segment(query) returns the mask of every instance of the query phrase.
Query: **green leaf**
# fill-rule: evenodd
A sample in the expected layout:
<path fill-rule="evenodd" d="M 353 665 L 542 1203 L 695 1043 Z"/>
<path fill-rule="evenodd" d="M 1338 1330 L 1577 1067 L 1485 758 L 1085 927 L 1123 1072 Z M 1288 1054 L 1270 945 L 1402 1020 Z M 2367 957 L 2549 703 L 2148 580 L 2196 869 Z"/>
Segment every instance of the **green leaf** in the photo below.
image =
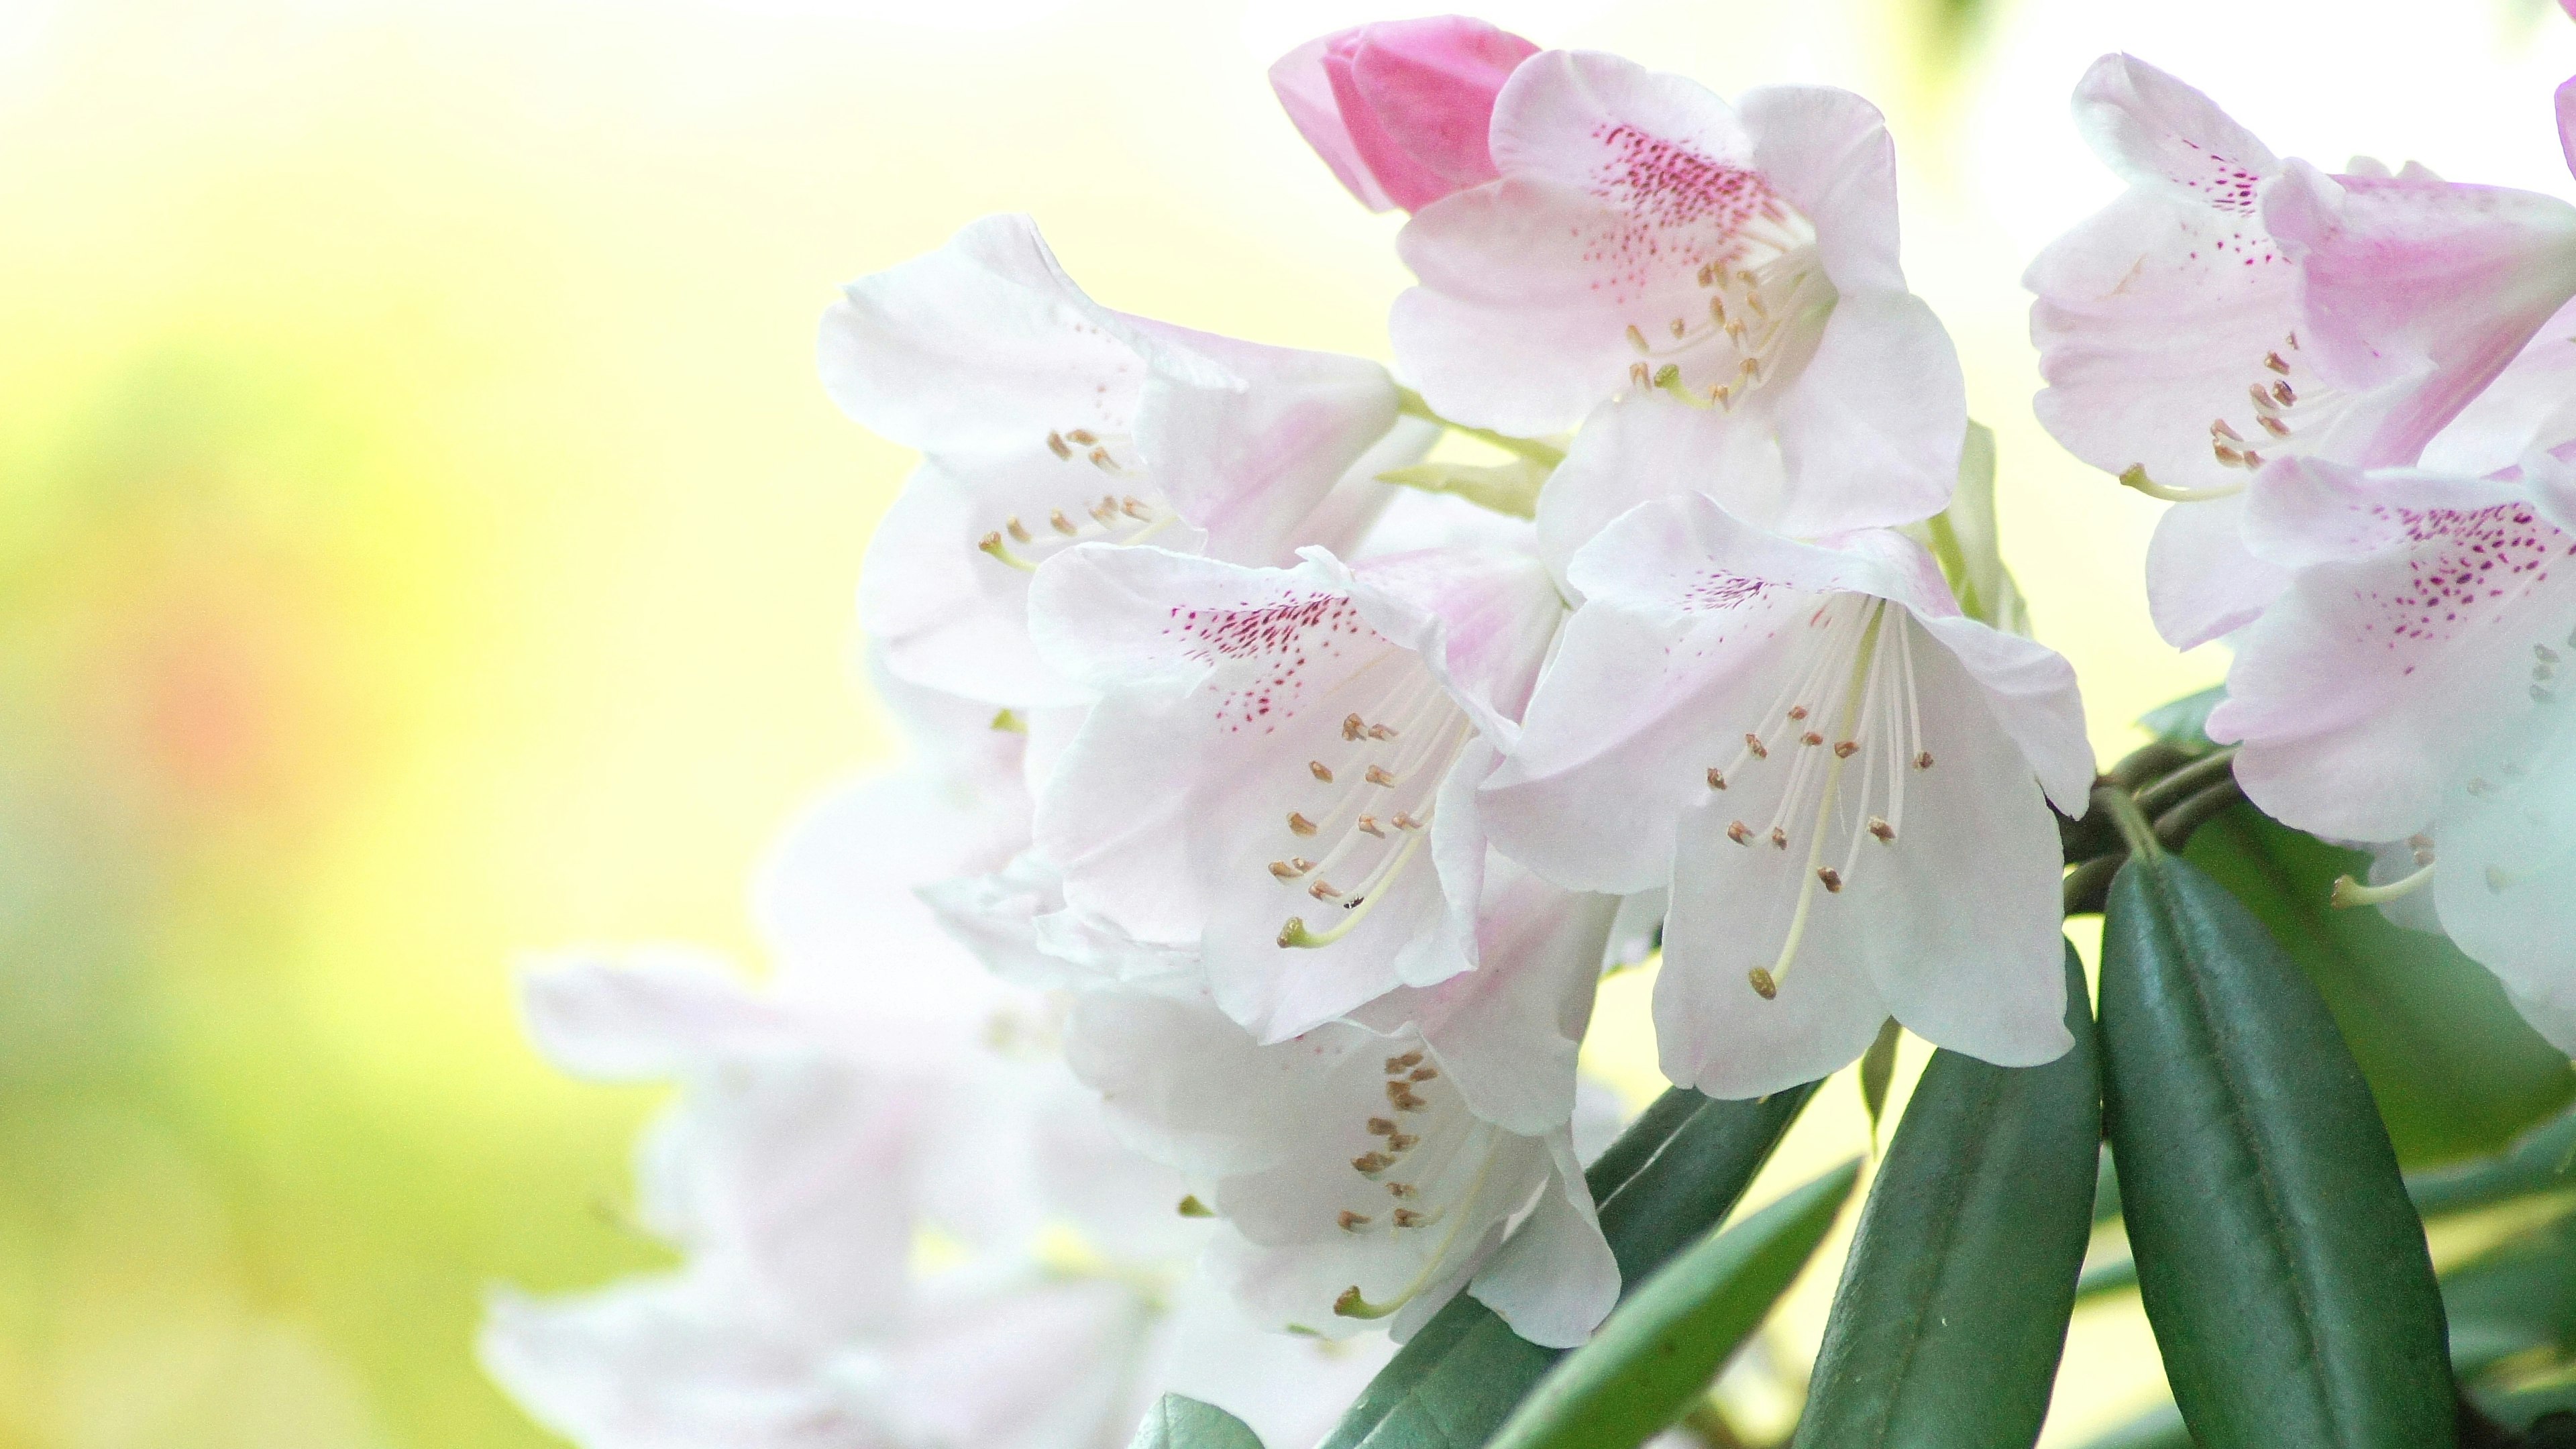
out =
<path fill-rule="evenodd" d="M 1929 545 L 1959 601 L 1962 612 L 1997 629 L 2026 636 L 2032 633 L 2026 604 L 2001 559 L 1994 495 L 1997 456 L 1993 431 L 1972 421 L 1967 426 L 1952 503 L 1926 523 Z"/>
<path fill-rule="evenodd" d="M 1679 1087 L 1665 1092 L 1588 1169 L 1586 1176 L 1625 1285 L 1636 1286 L 1681 1248 L 1725 1217 L 1815 1089 L 1812 1084 L 1757 1101 L 1719 1101 Z M 1472 1297 L 1462 1292 L 1430 1319 L 1376 1376 L 1319 1449 L 1473 1449 L 1485 1441 L 1563 1352 L 1529 1344 Z"/>
<path fill-rule="evenodd" d="M 1166 1393 L 1148 1410 L 1129 1449 L 1262 1449 L 1261 1441 L 1251 1429 L 1222 1409 L 1178 1394 Z"/>
<path fill-rule="evenodd" d="M 2030 1449 L 2046 1416 L 2091 1223 L 2101 1125 L 2099 1058 L 2084 976 L 2071 945 L 2066 951 L 2067 1024 L 2076 1044 L 2053 1064 L 2023 1069 L 2000 1068 L 1946 1050 L 1935 1053 L 1918 1084 L 1867 1201 L 1819 1352 L 1795 1449 L 1892 1449 L 1896 1446 L 1973 1446 L 1977 1449 Z"/>
<path fill-rule="evenodd" d="M 2367 1086 L 2320 995 L 2246 909 L 2191 863 L 2159 852 L 2127 862 L 2113 884 L 2106 916 L 2101 979 L 2107 1122 L 2145 1306 L 2181 1411 L 2202 1449 L 2446 1449 L 2454 1443 L 2454 1409 L 2441 1306 L 2422 1232 Z"/>
<path fill-rule="evenodd" d="M 2341 873 L 2366 874 L 2367 858 L 2285 828 L 2248 806 L 2233 809 L 2199 830 L 2187 855 L 2252 910 L 2322 994 L 2367 1080 L 2401 1162 L 2414 1167 L 2500 1150 L 2524 1129 L 2576 1099 L 2576 1078 L 2565 1057 L 2523 1022 L 2495 978 L 2441 937 L 2394 926 L 2375 908 L 2338 909 L 2329 904 L 2330 883 Z"/>
<path fill-rule="evenodd" d="M 2564 1352 L 2576 1346 L 2576 1217 L 2567 1217 L 2521 1235 L 2453 1269 L 2443 1282 L 2443 1297 L 2449 1321 L 2451 1356 L 2456 1371 L 2474 1375 L 2502 1360 L 2544 1346 Z"/>
<path fill-rule="evenodd" d="M 2087 1442 L 2081 1449 L 2194 1449 L 2194 1443 L 2179 1411 L 2169 1400 Z"/>
<path fill-rule="evenodd" d="M 2225 685 L 2217 685 L 2157 707 L 2139 718 L 2138 724 L 2149 731 L 2161 742 L 2196 753 L 2217 748 L 2205 733 L 2208 716 L 2226 697 Z"/>
<path fill-rule="evenodd" d="M 1705 1390 L 1721 1365 L 1757 1326 L 1817 1249 L 1857 1180 L 1857 1158 L 1812 1181 L 1722 1232 L 1712 1232 L 1629 1294 L 1589 1343 L 1555 1365 L 1492 1439 L 1492 1449 L 1631 1449 L 1675 1422 Z"/>

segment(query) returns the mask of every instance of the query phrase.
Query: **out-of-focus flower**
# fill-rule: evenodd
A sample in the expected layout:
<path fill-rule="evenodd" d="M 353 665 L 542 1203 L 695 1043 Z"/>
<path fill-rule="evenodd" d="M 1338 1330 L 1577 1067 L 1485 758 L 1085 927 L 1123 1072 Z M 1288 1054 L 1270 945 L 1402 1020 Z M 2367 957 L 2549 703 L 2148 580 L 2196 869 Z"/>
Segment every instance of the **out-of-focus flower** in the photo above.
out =
<path fill-rule="evenodd" d="M 2550 454 L 2534 451 L 2521 466 L 2481 479 L 2294 459 L 2267 467 L 2248 497 L 2247 543 L 2291 578 L 2281 597 L 2241 634 L 2225 701 L 2208 722 L 2213 739 L 2242 743 L 2233 768 L 2251 800 L 2287 824 L 2333 838 L 2401 843 L 2416 869 L 2402 876 L 2383 867 L 2371 900 L 2429 887 L 2439 923 L 2468 954 L 2497 973 L 2534 1024 L 2562 1048 L 2576 1050 L 2576 977 L 2561 946 L 2576 925 L 2576 734 L 2567 723 L 2560 670 L 2576 652 L 2576 473 Z"/>
<path fill-rule="evenodd" d="M 996 215 L 968 225 L 943 249 L 850 284 L 822 321 L 819 362 L 828 391 L 851 418 L 894 441 L 923 450 L 924 460 L 873 536 L 863 573 L 859 615 L 897 677 L 997 706 L 1078 704 L 1083 692 L 1045 666 L 1028 644 L 1025 597 L 1034 569 L 1073 543 L 1145 543 L 1254 564 L 1286 563 L 1300 544 L 1347 545 L 1390 491 L 1374 474 L 1416 457 L 1428 431 L 1397 427 L 1397 393 L 1383 368 L 1366 360 L 1239 342 L 1112 312 L 1091 301 L 1066 277 L 1026 216 Z"/>
<path fill-rule="evenodd" d="M 1963 617 L 1927 554 L 1900 534 L 1869 530 L 1807 545 L 1750 527 L 1701 496 L 1641 504 L 1576 556 L 1571 576 L 1586 596 L 1530 705 L 1518 743 L 1479 797 L 1498 848 L 1560 885 L 1617 894 L 1671 887 L 1655 1013 L 1665 1075 L 1719 1096 L 1753 1097 L 1816 1078 L 1858 1058 L 1889 1015 L 1935 1044 L 2009 1066 L 2049 1061 L 2064 1050 L 2058 842 L 2048 802 L 2080 815 L 2094 774 L 2073 672 L 2052 650 Z"/>
<path fill-rule="evenodd" d="M 589 1449 L 935 1449 L 965 1443 L 1021 1449 L 1083 1449 L 1121 1437 L 1153 1396 L 1171 1388 L 1221 1404 L 1283 1443 L 1315 1438 L 1384 1354 L 1259 1332 L 1189 1274 L 1208 1229 L 1177 1213 L 1183 1180 L 1120 1145 L 1054 1049 L 1060 1007 L 989 977 L 941 934 L 905 886 L 997 847 L 992 816 L 961 808 L 955 782 L 913 775 L 841 792 L 807 815 L 766 870 L 755 897 L 780 969 L 771 988 L 755 992 L 703 962 L 667 956 L 579 964 L 530 980 L 531 1031 L 568 1071 L 612 1079 L 678 1079 L 682 1091 L 641 1154 L 642 1222 L 687 1254 L 681 1269 L 558 1300 L 499 1296 L 482 1345 L 487 1364 L 535 1416 Z"/>
<path fill-rule="evenodd" d="M 1575 1063 L 1616 901 L 1557 890 L 1513 868 L 1498 869 L 1481 916 L 1482 965 L 1434 986 L 1392 992 L 1359 1015 L 1265 1046 L 1195 992 L 1100 991 L 1079 998 L 1067 1030 L 1075 1072 L 1102 1093 L 1117 1125 L 1146 1152 L 1184 1172 L 1227 1229 L 1215 1255 L 1245 1305 L 1275 1322 L 1338 1337 L 1385 1318 L 1402 1339 L 1463 1285 L 1531 1341 L 1564 1348 L 1583 1342 L 1617 1297 L 1619 1278 L 1574 1155 Z"/>
<path fill-rule="evenodd" d="M 1775 87 L 1748 92 L 1739 110 L 1694 83 L 1595 52 L 1549 51 L 1523 62 L 1500 92 L 1490 133 L 1499 180 L 1426 206 L 1403 231 L 1399 248 L 1421 283 L 1398 298 L 1390 322 L 1397 358 L 1434 408 L 1448 417 L 1529 437 L 1572 428 L 1604 401 L 1626 394 L 1660 392 L 1689 436 L 1690 476 L 1734 476 L 1736 489 L 1780 491 L 1782 477 L 1875 480 L 1867 491 L 1816 486 L 1800 493 L 1782 526 L 1801 535 L 1924 517 L 1951 489 L 1966 417 L 1961 373 L 1945 333 L 1926 305 L 1908 293 L 1898 261 L 1893 152 L 1880 113 L 1857 95 L 1818 87 Z"/>
<path fill-rule="evenodd" d="M 2538 194 L 2446 182 L 2413 164 L 2397 175 L 2367 159 L 2332 177 L 2299 160 L 2282 160 L 2197 91 L 2127 55 L 2097 60 L 2075 91 L 2076 121 L 2100 157 L 2131 184 L 2123 196 L 2049 247 L 2029 268 L 2033 335 L 2048 385 L 2035 404 L 2043 422 L 2074 454 L 2178 505 L 2162 518 L 2149 556 L 2150 604 L 2160 631 L 2178 647 L 2199 644 L 2244 624 L 2285 584 L 2281 571 L 2248 554 L 2239 539 L 2245 478 L 2270 460 L 2305 455 L 2370 467 L 2411 465 L 2576 290 L 2576 208 Z"/>
<path fill-rule="evenodd" d="M 1271 67 L 1270 84 L 1293 123 L 1345 187 L 1373 211 L 1416 210 L 1461 189 L 1493 180 L 1497 174 L 1487 136 L 1496 96 L 1515 67 L 1539 49 L 1529 41 L 1479 20 L 1454 15 L 1366 24 L 1312 40 L 1284 56 Z"/>
<path fill-rule="evenodd" d="M 1103 695 L 1058 764 L 1038 805 L 1037 848 L 1062 869 L 1066 903 L 1151 946 L 1197 950 L 1216 1003 L 1263 1041 L 1279 1041 L 1346 1012 L 1400 985 L 1435 981 L 1475 962 L 1472 920 L 1487 853 L 1472 797 L 1519 712 L 1564 611 L 1543 567 L 1529 554 L 1434 549 L 1344 564 L 1317 549 L 1296 569 L 1254 569 L 1150 549 L 1077 549 L 1050 567 L 1032 595 L 1033 627 L 1059 670 Z"/>

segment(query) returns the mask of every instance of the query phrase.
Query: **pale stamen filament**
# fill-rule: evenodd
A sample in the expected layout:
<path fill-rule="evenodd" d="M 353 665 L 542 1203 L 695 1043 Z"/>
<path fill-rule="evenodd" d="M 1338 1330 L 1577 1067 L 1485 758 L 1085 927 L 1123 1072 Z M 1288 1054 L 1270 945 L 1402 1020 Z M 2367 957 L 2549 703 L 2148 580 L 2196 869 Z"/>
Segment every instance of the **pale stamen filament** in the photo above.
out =
<path fill-rule="evenodd" d="M 1345 1290 L 1335 1301 L 1334 1312 L 1339 1316 L 1374 1319 L 1391 1315 L 1420 1293 L 1440 1273 L 1461 1229 L 1472 1216 L 1467 1210 L 1481 1197 L 1496 1153 L 1483 1149 L 1476 1174 L 1464 1196 L 1447 1213 L 1452 1218 L 1438 1243 L 1427 1256 L 1422 1270 L 1387 1302 L 1377 1303 L 1364 1298 L 1356 1284 Z M 1470 1134 L 1482 1149 L 1495 1129 L 1479 1121 Z"/>
<path fill-rule="evenodd" d="M 1779 982 L 1792 964 L 1809 920 L 1821 876 L 1824 845 L 1846 757 L 1833 752 L 1828 756 L 1813 822 L 1807 858 L 1793 912 L 1780 952 L 1770 968 L 1754 967 L 1747 974 L 1753 988 L 1765 1000 L 1776 998 Z M 1846 685 L 1837 738 L 1850 739 L 1859 720 L 1867 665 L 1875 659 L 1875 647 L 1887 606 L 1883 600 L 1869 600 L 1867 626 Z"/>

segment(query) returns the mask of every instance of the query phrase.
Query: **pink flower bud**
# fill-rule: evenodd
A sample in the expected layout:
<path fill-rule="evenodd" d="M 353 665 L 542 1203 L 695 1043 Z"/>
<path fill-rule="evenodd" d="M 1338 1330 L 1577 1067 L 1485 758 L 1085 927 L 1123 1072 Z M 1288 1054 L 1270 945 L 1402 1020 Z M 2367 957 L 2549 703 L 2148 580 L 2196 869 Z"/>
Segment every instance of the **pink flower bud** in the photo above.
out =
<path fill-rule="evenodd" d="M 1452 193 L 1496 178 L 1487 132 L 1496 95 L 1515 67 L 1538 48 L 1525 39 L 1470 17 L 1446 16 L 1363 25 L 1313 40 L 1283 56 L 1270 70 L 1272 85 L 1295 125 L 1347 189 L 1375 211 L 1418 209 Z"/>

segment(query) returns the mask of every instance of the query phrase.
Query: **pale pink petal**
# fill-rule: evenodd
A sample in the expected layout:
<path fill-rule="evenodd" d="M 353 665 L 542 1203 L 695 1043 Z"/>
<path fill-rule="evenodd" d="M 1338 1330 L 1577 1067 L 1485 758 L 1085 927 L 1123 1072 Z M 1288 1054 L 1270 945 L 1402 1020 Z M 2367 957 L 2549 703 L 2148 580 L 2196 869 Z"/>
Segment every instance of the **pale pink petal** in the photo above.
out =
<path fill-rule="evenodd" d="M 2228 634 L 2248 623 L 2287 586 L 2289 575 L 2282 566 L 2251 554 L 2241 536 L 2246 495 L 2235 494 L 2215 499 L 2173 505 L 2160 516 L 2146 558 L 2149 611 L 2160 633 L 2177 648 L 2190 648 Z M 2296 460 L 2280 460 L 2271 466 L 2288 466 Z"/>
<path fill-rule="evenodd" d="M 1291 50 L 1270 67 L 1269 79 L 1275 94 L 1294 125 L 1343 186 L 1372 211 L 1385 212 L 1396 205 L 1359 152 L 1342 112 L 1330 66 L 1348 72 L 1347 54 L 1356 30 L 1318 37 Z"/>
<path fill-rule="evenodd" d="M 772 1004 L 759 1000 L 718 957 L 668 950 L 626 953 L 618 962 L 566 957 L 529 971 L 521 979 L 522 1008 L 531 1040 L 557 1065 L 568 1072 L 598 1080 L 625 1081 L 667 1078 L 724 1055 L 774 1049 L 799 1040 L 793 1026 Z"/>
<path fill-rule="evenodd" d="M 1967 421 L 1963 374 L 1947 333 L 1926 303 L 1900 290 L 1846 294 L 1832 309 L 1817 349 L 1777 405 L 1780 446 L 1794 484 L 1777 527 L 1786 534 L 1808 536 L 1912 522 L 1941 511 L 1955 487 Z"/>
<path fill-rule="evenodd" d="M 2510 467 L 2534 450 L 2549 451 L 2576 439 L 2576 301 L 2570 301 L 2545 324 L 2519 355 L 2426 446 L 2419 464 L 2427 471 L 2480 477 Z"/>
<path fill-rule="evenodd" d="M 1592 413 L 1540 493 L 1535 521 L 1538 548 L 1564 589 L 1580 601 L 1565 572 L 1575 554 L 1627 510 L 1641 502 L 1691 491 L 1708 494 L 1734 515 L 1763 526 L 1775 525 L 1783 512 L 1787 482 L 1768 396 L 1757 392 L 1749 405 L 1730 411 L 1695 408 L 1661 393 L 1648 391 L 1603 404 Z"/>
<path fill-rule="evenodd" d="M 1350 64 L 1357 93 L 1375 116 L 1383 132 L 1418 168 L 1436 178 L 1443 190 L 1406 204 L 1410 210 L 1451 191 L 1493 180 L 1497 174 L 1490 148 L 1490 121 L 1497 96 L 1513 71 L 1539 48 L 1523 38 L 1466 16 L 1442 16 L 1380 23 L 1362 28 Z"/>
<path fill-rule="evenodd" d="M 1619 1298 L 1622 1275 L 1599 1225 L 1596 1209 L 1562 1129 L 1550 1143 L 1554 1171 L 1530 1212 L 1472 1278 L 1467 1291 L 1503 1319 L 1519 1337 L 1545 1347 L 1574 1348 L 1585 1344 Z"/>
<path fill-rule="evenodd" d="M 1818 257 L 1835 286 L 1844 293 L 1875 291 L 1902 293 L 1905 288 L 1900 262 L 1895 156 L 1882 113 L 1864 98 L 1843 89 L 1814 86 L 1770 86 L 1747 91 L 1740 100 L 1741 121 L 1752 143 L 1752 159 L 1775 190 L 1814 224 Z"/>
<path fill-rule="evenodd" d="M 2274 234 L 2299 251 L 2303 345 L 2326 382 L 2347 391 L 2372 393 L 2371 406 L 2347 408 L 2308 447 L 2325 455 L 2366 467 L 2411 465 L 2434 435 L 2511 362 L 2542 324 L 2576 292 L 2576 206 L 2532 193 L 2404 178 L 2329 178 L 2295 161 L 2265 199 L 2264 219 Z"/>
<path fill-rule="evenodd" d="M 2221 111 L 2207 96 L 2154 67 L 2122 53 L 2098 59 L 2076 86 L 2073 105 L 2077 127 L 2098 155 L 2127 180 L 2176 200 L 2244 216 L 2255 213 L 2262 184 L 2280 164 L 2264 144 Z"/>
<path fill-rule="evenodd" d="M 2571 130 L 2576 128 L 2576 77 L 2560 86 L 2553 97 L 2558 130 L 2562 145 L 2562 154 L 2572 173 L 2576 173 L 2576 137 L 2571 137 Z M 2566 4 L 2576 4 L 2576 0 L 2561 0 Z"/>
<path fill-rule="evenodd" d="M 1981 693 L 1983 706 L 2060 812 L 2077 819 L 2085 815 L 2096 771 L 2075 671 L 2063 656 L 2039 643 L 1955 614 L 1947 616 L 1918 616 L 1919 625 L 1945 648 Z M 1966 708 L 1959 701 L 1944 700 L 1940 708 Z"/>

